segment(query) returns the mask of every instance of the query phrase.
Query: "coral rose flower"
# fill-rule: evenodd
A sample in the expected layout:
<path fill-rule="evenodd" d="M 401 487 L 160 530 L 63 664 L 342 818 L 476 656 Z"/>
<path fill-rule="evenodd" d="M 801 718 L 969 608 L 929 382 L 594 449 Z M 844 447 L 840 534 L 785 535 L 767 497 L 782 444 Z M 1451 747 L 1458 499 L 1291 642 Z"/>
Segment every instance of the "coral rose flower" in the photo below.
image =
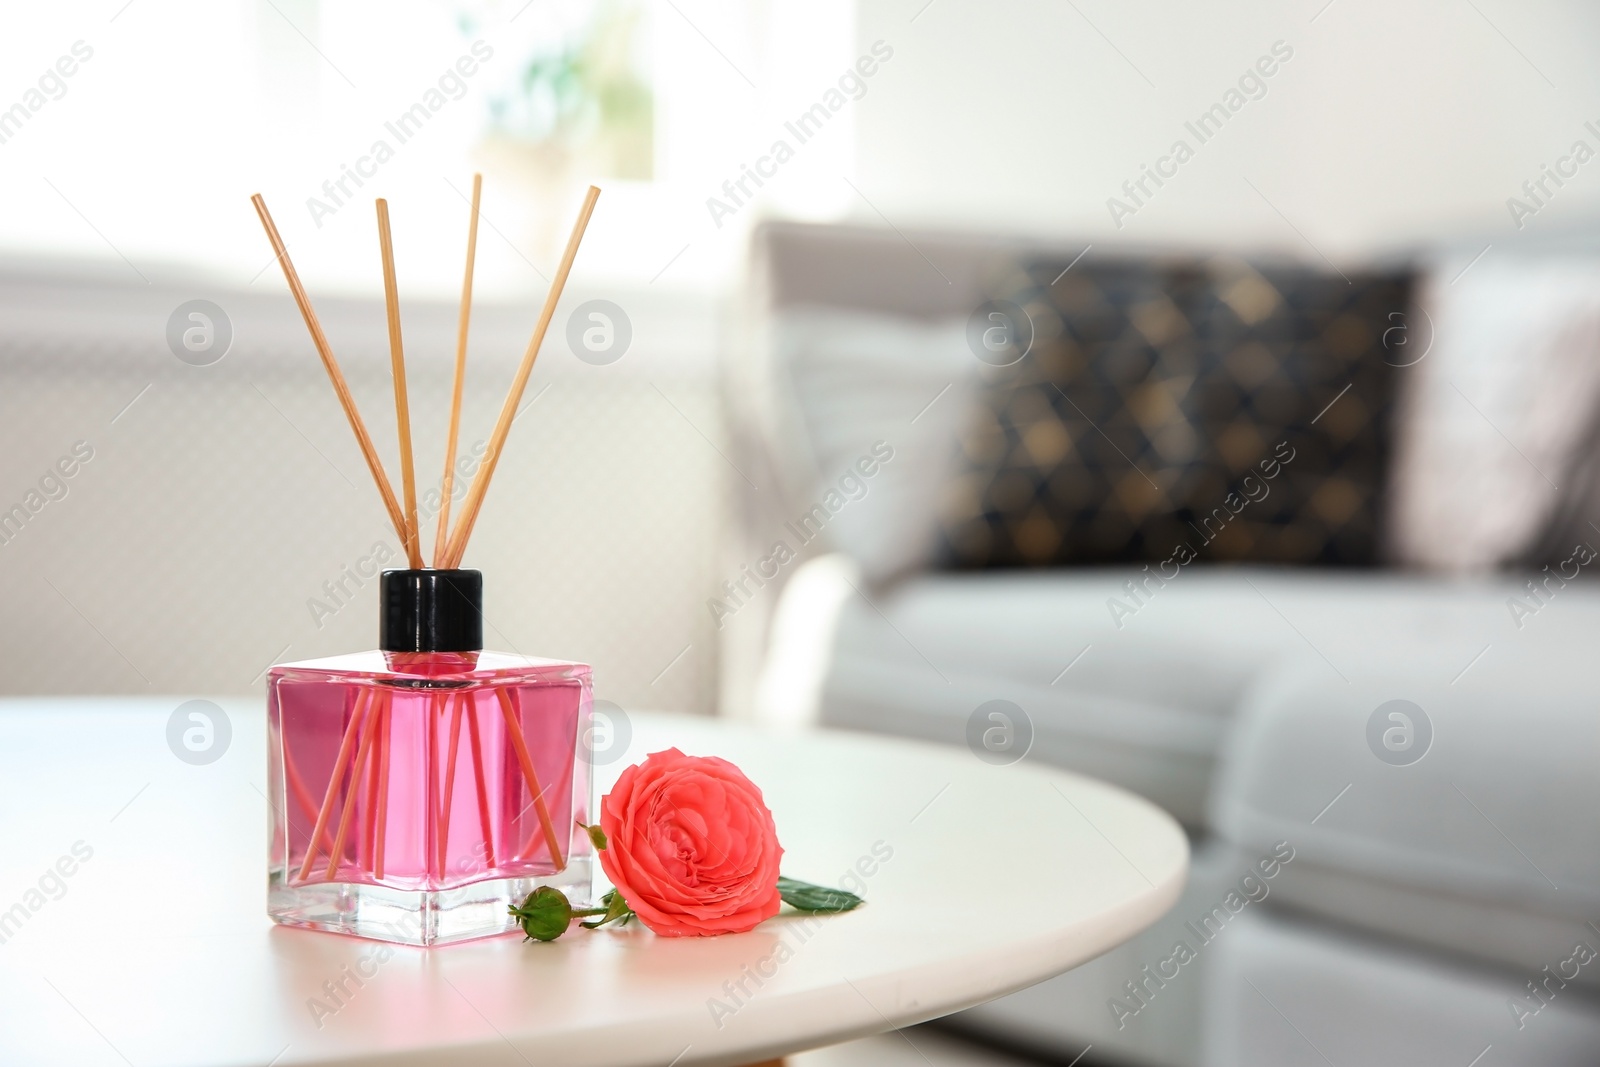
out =
<path fill-rule="evenodd" d="M 698 936 L 747 931 L 778 912 L 780 848 L 773 819 L 760 791 L 736 766 L 720 758 L 687 756 L 675 748 L 651 754 L 643 763 L 627 768 L 601 804 L 600 825 L 609 842 L 599 854 L 603 870 L 642 922 L 656 934 L 668 936 Z"/>

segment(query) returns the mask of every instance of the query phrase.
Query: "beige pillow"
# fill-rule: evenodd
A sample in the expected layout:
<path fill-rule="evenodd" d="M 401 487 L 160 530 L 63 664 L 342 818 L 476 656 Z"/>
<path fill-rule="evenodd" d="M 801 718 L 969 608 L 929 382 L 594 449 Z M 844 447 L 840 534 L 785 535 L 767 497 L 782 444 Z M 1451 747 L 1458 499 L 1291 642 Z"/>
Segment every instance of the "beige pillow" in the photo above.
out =
<path fill-rule="evenodd" d="M 1595 495 L 1592 461 L 1600 402 L 1600 256 L 1510 254 L 1493 251 L 1469 268 L 1470 256 L 1443 257 L 1427 269 L 1417 305 L 1406 324 L 1407 344 L 1391 347 L 1391 361 L 1404 366 L 1389 516 L 1388 555 L 1393 562 L 1452 572 L 1481 571 L 1556 552 L 1564 559 L 1583 530 L 1600 547 L 1600 535 L 1586 525 Z"/>

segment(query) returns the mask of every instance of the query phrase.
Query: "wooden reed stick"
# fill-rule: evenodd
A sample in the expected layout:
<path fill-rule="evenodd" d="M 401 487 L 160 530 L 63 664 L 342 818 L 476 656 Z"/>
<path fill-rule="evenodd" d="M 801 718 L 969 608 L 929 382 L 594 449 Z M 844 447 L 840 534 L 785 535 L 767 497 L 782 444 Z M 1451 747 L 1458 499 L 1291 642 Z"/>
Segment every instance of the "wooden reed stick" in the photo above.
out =
<path fill-rule="evenodd" d="M 366 797 L 360 815 L 359 841 L 356 847 L 357 862 L 365 862 L 370 869 L 376 850 L 375 816 L 378 800 L 378 776 L 386 736 L 384 718 L 387 702 L 383 695 L 376 698 L 372 714 L 376 715 L 376 728 L 372 739 L 371 756 L 365 786 Z"/>
<path fill-rule="evenodd" d="M 356 840 L 354 846 L 354 858 L 358 866 L 364 864 L 370 869 L 373 852 L 373 814 L 376 803 L 377 768 L 381 753 L 383 733 L 382 713 L 383 709 L 381 698 L 376 698 L 370 714 L 375 718 L 375 731 L 372 737 L 370 757 L 361 786 L 360 810 L 357 815 Z"/>
<path fill-rule="evenodd" d="M 433 566 L 438 568 L 443 566 L 448 545 L 449 521 L 454 479 L 470 317 L 482 180 L 482 173 L 474 175 L 471 202 L 466 260 L 458 321 L 458 333 L 449 422 L 442 486 L 442 499 L 435 539 Z"/>
<path fill-rule="evenodd" d="M 316 856 L 318 842 L 325 839 L 333 805 L 346 769 L 348 765 L 370 701 L 371 691 L 364 689 L 357 695 L 334 765 L 299 876 L 301 882 L 308 878 Z"/>
<path fill-rule="evenodd" d="M 280 739 L 283 756 L 285 775 L 289 788 L 305 815 L 315 823 L 319 813 L 318 807 L 313 799 L 308 786 L 299 772 L 295 763 L 286 736 Z M 320 842 L 324 846 L 331 845 L 331 840 L 324 826 Z"/>
<path fill-rule="evenodd" d="M 379 198 L 376 203 L 389 336 L 404 499 L 404 540 L 409 566 L 415 570 L 423 568 L 418 524 L 411 430 L 398 298 L 387 200 Z"/>
<path fill-rule="evenodd" d="M 374 876 L 379 882 L 383 879 L 387 836 L 387 819 L 390 765 L 392 756 L 393 724 L 393 695 L 385 694 L 382 707 L 383 718 L 379 728 L 379 745 L 375 840 L 373 852 L 374 858 Z"/>
<path fill-rule="evenodd" d="M 430 876 L 434 874 L 436 865 L 432 862 L 439 854 L 438 840 L 441 832 L 439 816 L 440 810 L 439 777 L 436 772 L 438 755 L 438 723 L 442 723 L 444 714 L 448 707 L 449 696 L 446 692 L 433 693 L 432 714 L 426 717 L 426 739 L 422 760 L 427 779 L 427 815 L 424 833 L 429 860 L 425 870 Z M 429 827 L 432 831 L 432 836 L 428 832 Z"/>
<path fill-rule="evenodd" d="M 530 755 L 524 735 L 509 693 L 503 687 L 496 687 L 495 692 L 501 707 L 510 739 L 530 791 L 533 795 L 533 805 L 552 858 L 558 870 L 564 869 L 566 862 L 544 797 L 544 793 Z"/>
<path fill-rule="evenodd" d="M 448 844 L 457 757 L 462 721 L 462 698 L 451 699 L 446 697 L 451 710 L 450 735 L 446 760 L 446 772 L 443 795 L 441 800 L 439 820 L 439 872 L 441 877 L 445 877 L 448 860 Z"/>
<path fill-rule="evenodd" d="M 355 764 L 335 840 L 324 875 L 324 880 L 331 880 L 342 857 L 361 786 L 361 780 L 372 748 L 376 725 L 381 717 L 381 707 L 372 707 L 369 700 L 369 707 Z"/>
<path fill-rule="evenodd" d="M 466 714 L 470 747 L 472 751 L 474 764 L 474 776 L 480 817 L 486 852 L 486 861 L 489 868 L 498 866 L 495 856 L 492 822 L 483 761 L 483 747 L 477 719 L 476 705 L 467 707 Z"/>
<path fill-rule="evenodd" d="M 355 828 L 355 839 L 353 847 L 355 862 L 359 865 L 365 862 L 370 864 L 371 850 L 371 815 L 375 801 L 375 772 L 381 741 L 382 709 L 381 698 L 376 698 L 369 714 L 375 721 L 375 732 L 372 736 L 370 762 L 366 763 L 366 771 L 358 784 L 353 786 L 347 798 L 347 803 L 358 803 L 360 807 Z M 358 750 L 358 756 L 365 758 L 364 750 Z"/>
<path fill-rule="evenodd" d="M 446 557 L 446 566 L 453 568 L 459 565 L 486 493 L 500 458 L 522 396 L 567 280 L 600 191 L 592 185 L 586 195 L 533 334 L 503 406 L 478 473 L 463 503 Z"/>
<path fill-rule="evenodd" d="M 261 195 L 254 194 L 252 201 L 319 355 L 358 442 L 397 535 L 405 539 L 405 521 L 398 502 L 344 377 L 286 249 Z"/>
<path fill-rule="evenodd" d="M 524 843 L 519 850 L 516 858 L 521 859 L 530 856 L 539 843 L 539 839 L 543 833 L 543 823 L 539 826 L 535 826 Z M 561 788 L 567 786 L 570 792 L 570 769 L 568 769 L 557 784 L 558 795 Z M 562 859 L 561 864 L 564 869 L 565 863 Z"/>

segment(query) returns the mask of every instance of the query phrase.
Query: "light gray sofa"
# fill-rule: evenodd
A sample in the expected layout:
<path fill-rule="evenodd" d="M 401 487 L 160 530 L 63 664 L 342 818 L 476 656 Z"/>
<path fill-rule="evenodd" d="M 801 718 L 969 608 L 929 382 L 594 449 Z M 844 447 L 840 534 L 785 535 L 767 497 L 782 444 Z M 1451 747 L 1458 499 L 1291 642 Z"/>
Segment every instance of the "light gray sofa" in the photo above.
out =
<path fill-rule="evenodd" d="M 1160 802 L 1191 830 L 1195 847 L 1192 882 L 1175 911 L 1135 941 L 1082 968 L 951 1021 L 994 1042 L 1093 1063 L 1283 1067 L 1295 1064 L 1600 1064 L 1600 587 L 1546 577 L 1535 595 L 1522 575 L 1188 567 L 1119 619 L 1107 607 L 1136 572 L 1122 568 L 944 573 L 933 570 L 934 494 L 951 472 L 952 435 L 985 370 L 965 349 L 965 324 L 988 264 L 1018 244 L 775 224 L 755 241 L 755 284 L 724 384 L 737 455 L 752 480 L 740 499 L 741 540 L 730 552 L 729 573 L 784 540 L 796 555 L 723 622 L 727 704 L 779 723 L 807 722 L 965 744 L 973 710 L 997 698 L 1020 706 L 1033 729 L 1029 758 L 1109 780 Z M 890 441 L 895 455 L 804 544 L 790 532 L 864 449 Z"/>

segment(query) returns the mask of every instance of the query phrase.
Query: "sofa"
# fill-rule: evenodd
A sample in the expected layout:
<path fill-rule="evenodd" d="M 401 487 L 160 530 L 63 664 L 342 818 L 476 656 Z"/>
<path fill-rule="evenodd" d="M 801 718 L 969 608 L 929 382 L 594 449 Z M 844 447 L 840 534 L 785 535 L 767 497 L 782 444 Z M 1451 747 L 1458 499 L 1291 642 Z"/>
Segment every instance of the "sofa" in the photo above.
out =
<path fill-rule="evenodd" d="M 947 1021 L 972 1036 L 1065 1063 L 1240 1067 L 1318 1064 L 1594 1065 L 1600 1055 L 1600 585 L 1589 580 L 1600 530 L 1590 524 L 1595 378 L 1596 311 L 1591 257 L 1530 252 L 1449 286 L 1464 258 L 1446 249 L 1418 256 L 1417 364 L 1401 395 L 1382 565 L 1363 569 L 1194 564 L 1159 582 L 1139 565 L 954 571 L 942 568 L 934 499 L 959 462 L 952 444 L 991 374 L 967 340 L 987 264 L 1037 246 L 1027 241 L 773 222 L 761 227 L 723 375 L 725 414 L 742 481 L 725 569 L 732 577 L 711 606 L 722 643 L 724 707 L 783 729 L 822 725 L 978 747 L 973 727 L 988 706 L 1012 707 L 1027 744 L 1015 755 L 1101 778 L 1157 801 L 1189 830 L 1194 856 L 1190 883 L 1174 911 L 1134 941 L 1079 969 Z"/>

